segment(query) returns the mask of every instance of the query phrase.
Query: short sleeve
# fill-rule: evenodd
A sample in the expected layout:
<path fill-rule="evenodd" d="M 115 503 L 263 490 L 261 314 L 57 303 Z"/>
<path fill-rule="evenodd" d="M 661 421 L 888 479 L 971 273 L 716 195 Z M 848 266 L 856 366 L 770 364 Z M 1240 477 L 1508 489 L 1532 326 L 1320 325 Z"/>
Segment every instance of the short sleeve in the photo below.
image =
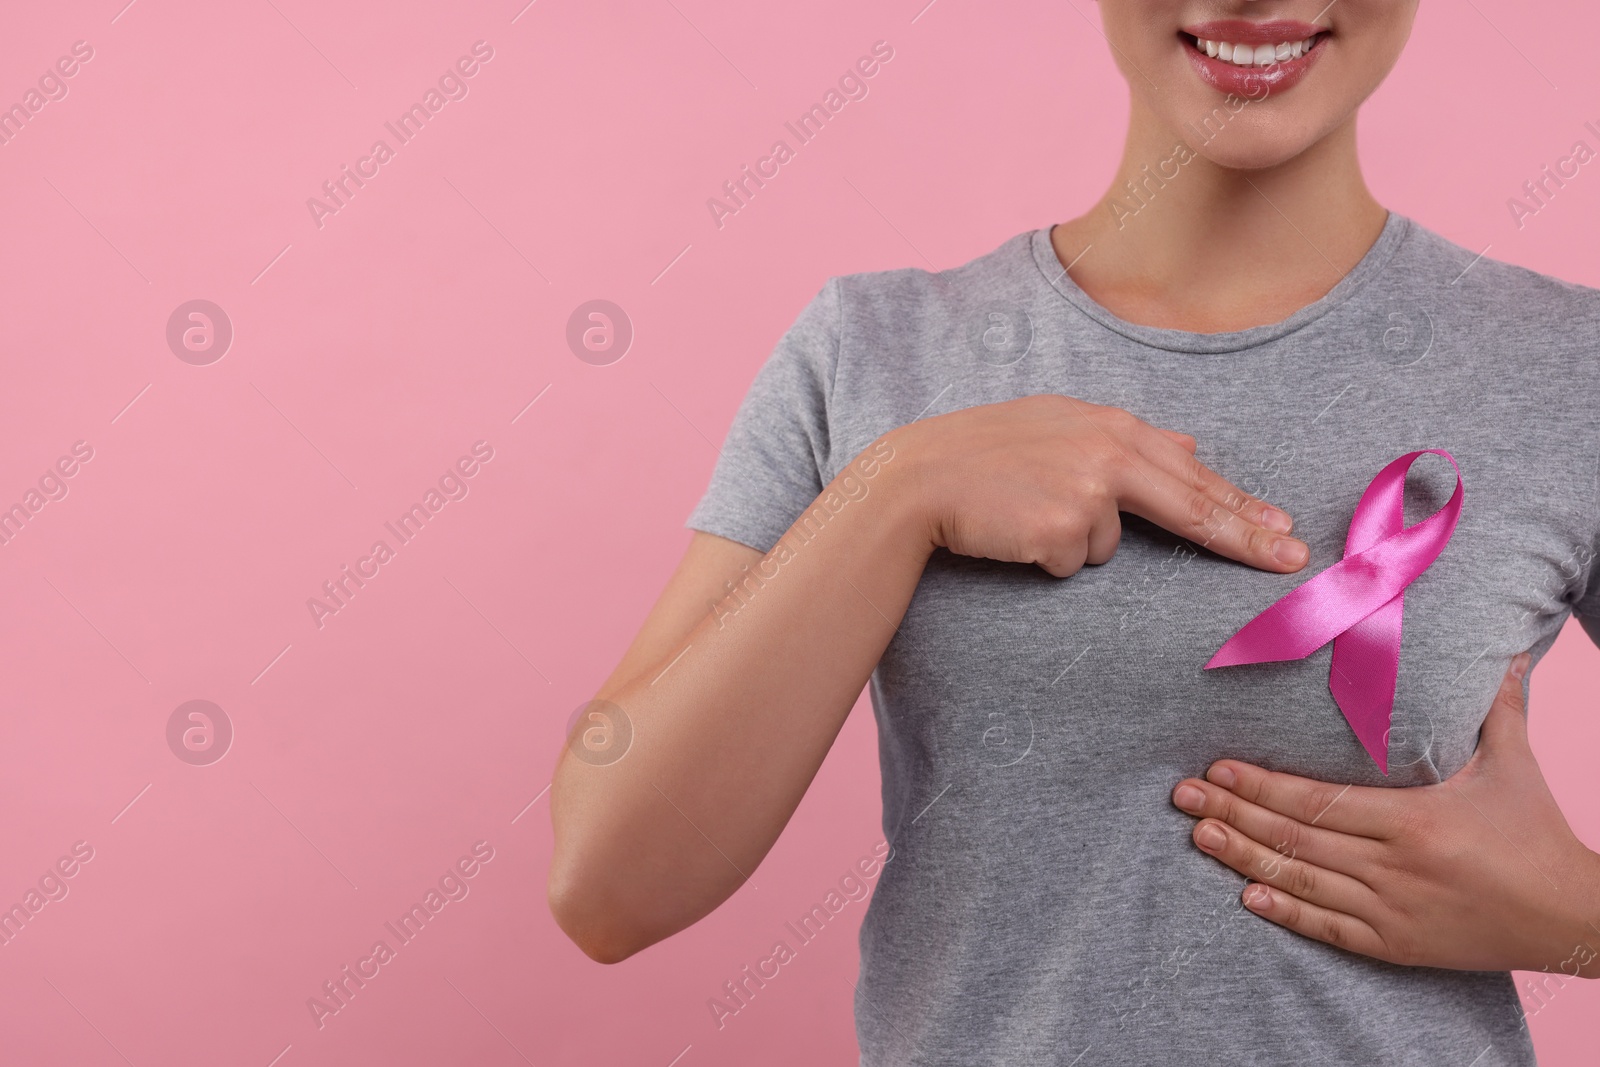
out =
<path fill-rule="evenodd" d="M 1593 642 L 1600 647 L 1600 558 L 1600 532 L 1588 554 L 1585 585 L 1580 586 L 1580 594 L 1573 605 L 1573 614 Z"/>
<path fill-rule="evenodd" d="M 686 527 L 718 535 L 767 552 L 822 491 L 830 461 L 828 406 L 839 351 L 841 303 L 838 278 L 830 278 L 787 330 L 763 364 L 736 412 L 706 491 L 685 522 Z"/>

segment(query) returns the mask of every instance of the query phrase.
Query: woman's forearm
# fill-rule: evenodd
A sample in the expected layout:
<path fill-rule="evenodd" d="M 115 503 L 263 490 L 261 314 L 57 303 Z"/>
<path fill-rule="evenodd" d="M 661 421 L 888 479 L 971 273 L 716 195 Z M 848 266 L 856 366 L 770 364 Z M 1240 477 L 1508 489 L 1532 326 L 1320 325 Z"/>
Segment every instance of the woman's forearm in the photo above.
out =
<path fill-rule="evenodd" d="M 632 728 L 631 746 L 617 761 L 595 766 L 564 750 L 551 787 L 556 849 L 551 866 L 550 901 L 559 923 L 588 954 L 605 962 L 621 959 L 694 923 L 733 893 L 754 871 L 792 815 L 906 610 L 933 546 L 914 501 L 916 473 L 885 436 L 850 463 L 765 558 L 747 571 L 678 646 L 646 669 L 610 682 L 596 696 L 622 708 Z"/>
<path fill-rule="evenodd" d="M 1195 461 L 1193 438 L 1146 424 L 1127 412 L 1060 395 L 1042 394 L 916 420 L 887 433 L 852 461 L 766 557 L 736 577 L 737 587 L 696 624 L 663 623 L 675 640 L 656 637 L 631 670 L 622 665 L 597 696 L 619 706 L 632 727 L 631 747 L 621 759 L 588 762 L 564 751 L 551 791 L 556 842 L 550 881 L 551 909 L 566 932 L 596 959 L 618 959 L 690 925 L 730 895 L 760 862 L 799 802 L 899 623 L 935 546 L 966 556 L 1037 565 L 1058 578 L 1110 559 L 1120 537 L 1122 511 L 1141 516 L 1224 555 L 1279 573 L 1305 566 L 1306 546 L 1286 536 L 1292 520 Z"/>

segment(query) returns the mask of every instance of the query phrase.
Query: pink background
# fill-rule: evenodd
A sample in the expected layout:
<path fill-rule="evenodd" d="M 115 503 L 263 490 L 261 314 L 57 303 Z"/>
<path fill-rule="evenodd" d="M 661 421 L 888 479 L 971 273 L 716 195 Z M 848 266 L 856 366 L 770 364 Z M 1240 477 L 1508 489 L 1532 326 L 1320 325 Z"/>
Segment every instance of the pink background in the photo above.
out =
<path fill-rule="evenodd" d="M 859 706 L 788 830 L 749 886 L 699 926 L 612 969 L 589 962 L 556 928 L 543 901 L 551 838 L 545 789 L 568 717 L 612 667 L 689 538 L 681 523 L 704 486 L 734 408 L 771 345 L 830 273 L 963 263 L 1017 232 L 1079 213 L 1109 180 L 1125 116 L 1124 94 L 1088 1 L 753 4 L 716 0 L 428 4 L 102 0 L 29 7 L 0 33 L 0 105 L 18 99 L 79 39 L 95 54 L 0 152 L 6 371 L 0 398 L 0 506 L 10 507 L 80 439 L 94 455 L 0 552 L 0 905 L 18 901 L 79 840 L 95 853 L 0 954 L 0 1033 L 6 1062 L 49 1064 L 683 1064 L 855 1062 L 851 1004 L 858 902 L 719 1032 L 705 1004 L 881 838 L 873 723 Z M 1379 198 L 1463 244 L 1571 280 L 1600 286 L 1600 162 L 1518 231 L 1504 202 L 1600 119 L 1599 12 L 1587 3 L 1541 9 L 1560 32 L 1539 32 L 1510 0 L 1424 5 L 1408 55 L 1365 112 L 1362 151 Z M 1593 689 L 1600 656 L 1572 626 L 1533 679 L 1534 739 L 1564 809 L 1590 845 L 1600 846 Z M 895 50 L 869 88 L 720 230 L 704 204 L 881 39 Z M 305 205 L 479 39 L 494 58 L 321 229 Z M 469 886 L 319 1029 L 305 1002 L 351 964 L 476 841 L 494 849 Z M 335 615 L 316 626 L 305 603 L 367 548 L 479 439 L 494 458 Z M 1532 1022 L 1544 1063 L 1589 1063 L 1600 987 L 1570 983 Z M 625 308 L 637 335 L 621 361 L 600 367 L 578 360 L 564 339 L 569 314 L 595 297 Z M 167 747 L 168 717 L 193 698 L 220 705 L 236 732 L 225 759 L 194 767 Z M 235 333 L 223 359 L 193 366 L 167 348 L 167 317 L 193 298 L 221 305 Z"/>

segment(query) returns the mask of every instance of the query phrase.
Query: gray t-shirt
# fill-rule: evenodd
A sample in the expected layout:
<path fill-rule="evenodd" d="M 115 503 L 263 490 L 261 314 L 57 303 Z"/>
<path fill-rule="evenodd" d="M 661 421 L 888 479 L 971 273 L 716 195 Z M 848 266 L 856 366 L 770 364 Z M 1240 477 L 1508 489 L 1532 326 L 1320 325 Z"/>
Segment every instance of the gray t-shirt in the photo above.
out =
<path fill-rule="evenodd" d="M 1393 213 L 1374 247 L 1329 294 L 1279 323 L 1203 335 L 1126 323 L 1093 301 L 1066 274 L 1043 228 L 1022 233 L 968 264 L 938 274 L 906 268 L 830 278 L 765 361 L 736 416 L 708 490 L 685 524 L 767 551 L 843 466 L 887 429 L 954 409 L 1053 391 L 1116 407 L 1198 438 L 1198 458 L 1236 484 L 1286 508 L 1313 554 L 1302 574 L 1275 575 L 1232 562 L 1128 514 L 1115 558 L 1060 580 L 1035 567 L 935 553 L 869 685 L 879 731 L 884 829 L 894 848 L 863 922 L 856 1020 L 862 1064 L 1130 1065 L 1533 1064 L 1534 1055 L 1510 974 L 1395 966 L 1296 935 L 1241 908 L 1242 877 L 1193 847 L 1191 818 L 1169 803 L 1172 786 L 1224 756 L 1319 779 L 1387 787 L 1436 783 L 1465 765 L 1509 659 L 1529 646 L 1541 657 L 1572 612 L 1600 642 L 1600 372 L 1600 293 L 1476 255 Z M 1446 448 L 1463 471 L 1465 506 L 1452 541 L 1405 594 L 1403 642 L 1386 779 L 1352 733 L 1328 689 L 1331 645 L 1302 661 L 1201 670 L 1225 639 L 1278 598 L 1341 558 L 1352 509 L 1377 471 L 1404 452 Z M 1456 484 L 1444 458 L 1423 456 L 1408 477 L 1406 523 L 1439 509 Z"/>

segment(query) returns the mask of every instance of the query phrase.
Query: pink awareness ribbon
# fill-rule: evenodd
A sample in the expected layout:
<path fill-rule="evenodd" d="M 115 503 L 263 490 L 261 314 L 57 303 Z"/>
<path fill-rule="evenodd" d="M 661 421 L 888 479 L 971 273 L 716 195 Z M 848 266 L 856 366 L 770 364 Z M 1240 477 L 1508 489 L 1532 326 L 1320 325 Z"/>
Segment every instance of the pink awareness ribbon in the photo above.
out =
<path fill-rule="evenodd" d="M 1432 564 L 1454 532 L 1465 496 L 1459 466 L 1448 450 L 1430 449 L 1406 453 L 1384 467 L 1372 481 L 1354 510 L 1342 559 L 1278 600 L 1236 632 L 1206 664 L 1205 668 L 1302 659 L 1332 640 L 1333 647 L 1329 689 L 1363 747 L 1387 776 L 1387 744 L 1399 665 L 1405 588 Z M 1454 493 L 1439 511 L 1410 527 L 1404 527 L 1404 481 L 1411 465 L 1425 453 L 1446 457 L 1457 473 Z"/>

